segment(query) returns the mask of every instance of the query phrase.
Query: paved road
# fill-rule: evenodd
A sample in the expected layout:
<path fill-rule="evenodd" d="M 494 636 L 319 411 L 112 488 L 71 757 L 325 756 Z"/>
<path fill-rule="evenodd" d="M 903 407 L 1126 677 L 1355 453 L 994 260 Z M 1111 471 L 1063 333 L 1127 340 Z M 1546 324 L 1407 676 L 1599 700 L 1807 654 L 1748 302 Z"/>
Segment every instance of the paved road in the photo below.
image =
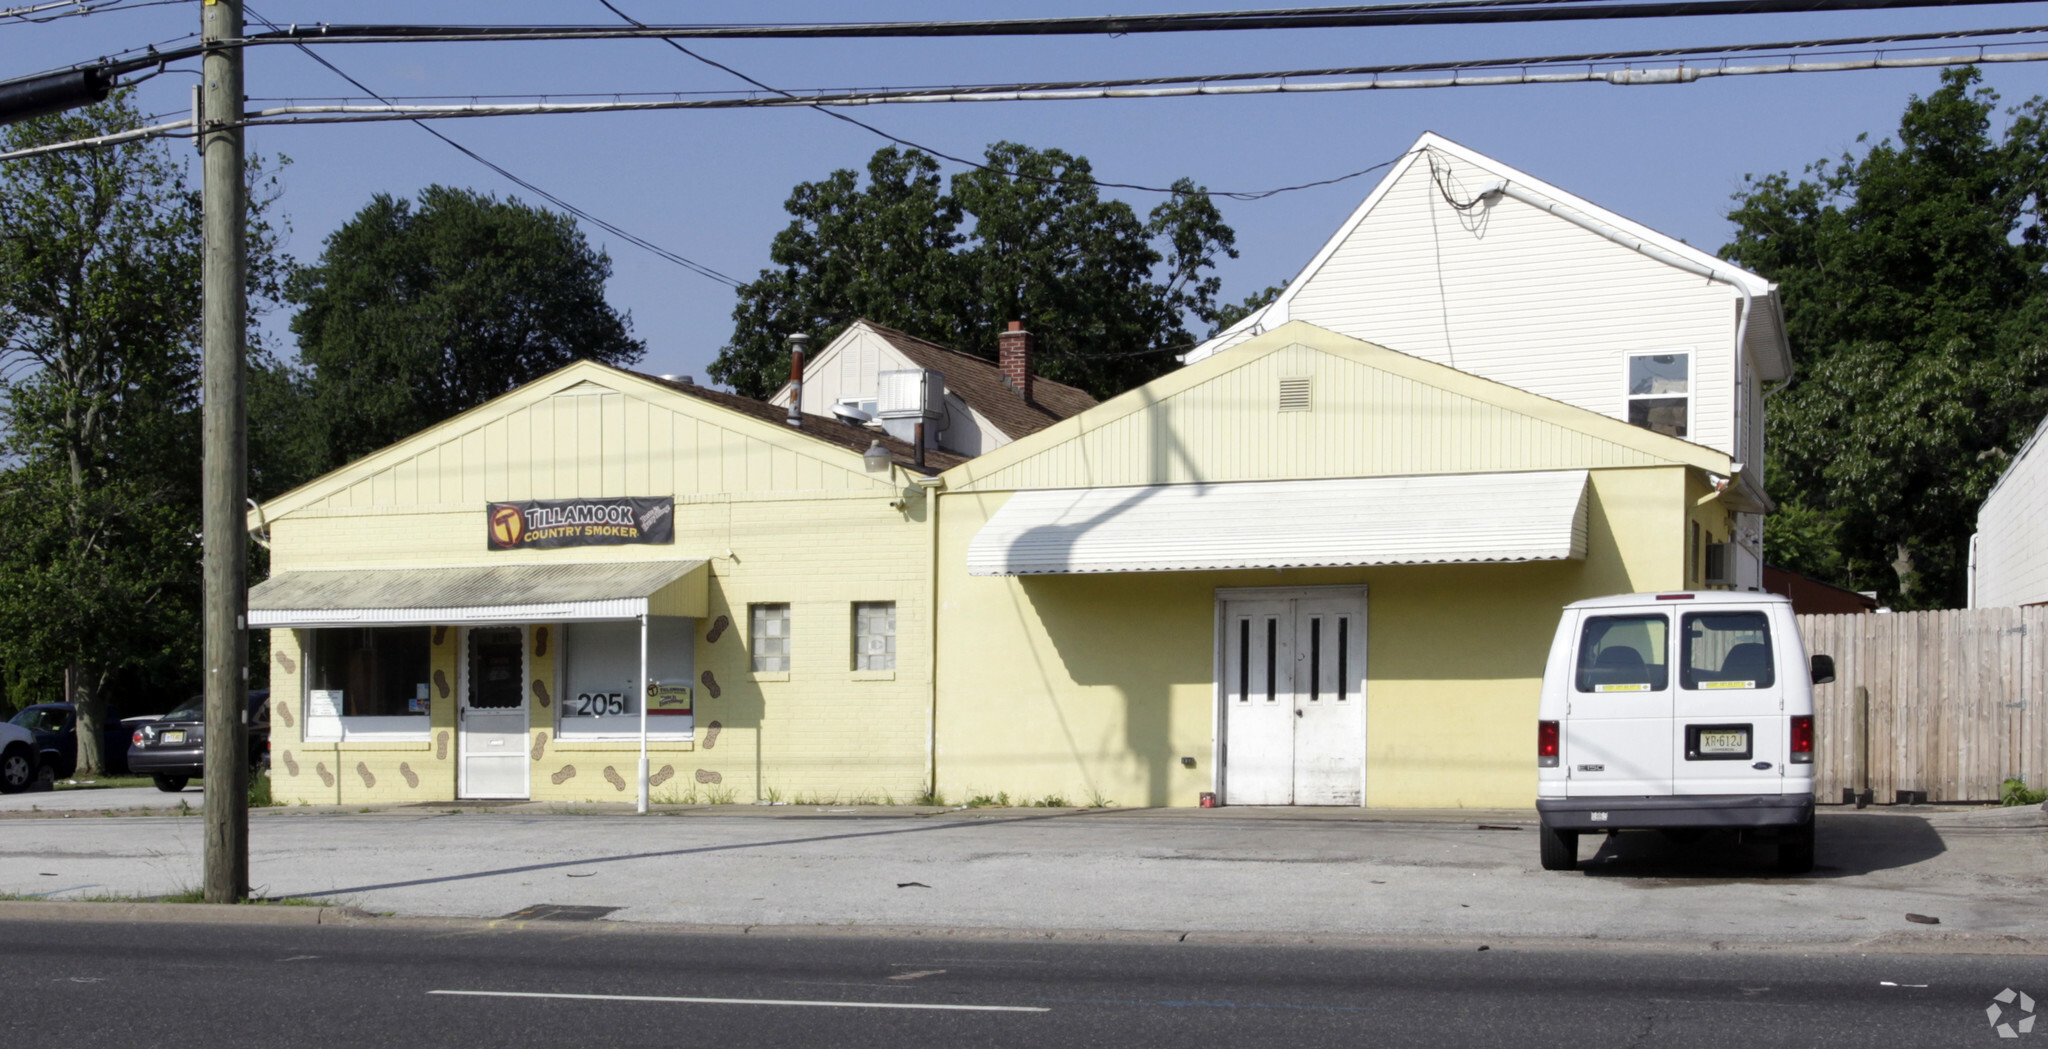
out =
<path fill-rule="evenodd" d="M 252 817 L 252 882 L 263 895 L 326 899 L 399 915 L 497 917 L 540 903 L 604 907 L 612 920 L 750 926 L 901 926 L 1028 930 L 1139 930 L 1169 933 L 1451 938 L 1471 942 L 1554 938 L 1676 943 L 1826 943 L 2015 936 L 2048 951 L 2048 912 L 2040 895 L 2048 859 L 2048 824 L 2039 810 L 1823 813 L 1817 872 L 1793 879 L 1770 874 L 1771 850 L 1714 838 L 1683 847 L 1649 834 L 1586 843 L 1587 872 L 1542 873 L 1528 814 L 1297 812 L 1232 809 L 914 814 L 723 810 L 669 816 L 488 814 L 450 807 L 359 814 L 266 810 Z M 56 898 L 173 894 L 199 884 L 203 848 L 197 817 L 0 819 L 0 892 Z M 1939 918 L 1941 925 L 1912 924 L 1907 913 Z"/>
<path fill-rule="evenodd" d="M 843 937 L 680 936 L 567 924 L 558 931 L 23 922 L 0 922 L 0 985 L 8 986 L 8 1044 L 77 1048 L 199 1044 L 225 1049 L 297 1045 L 441 1047 L 684 1046 L 1201 1046 L 1266 1047 L 1632 1045 L 1726 1047 L 2001 1044 L 1984 1011 L 2004 989 L 2023 991 L 2048 1011 L 2048 963 L 2032 958 L 1414 949 L 1399 950 L 896 940 Z"/>

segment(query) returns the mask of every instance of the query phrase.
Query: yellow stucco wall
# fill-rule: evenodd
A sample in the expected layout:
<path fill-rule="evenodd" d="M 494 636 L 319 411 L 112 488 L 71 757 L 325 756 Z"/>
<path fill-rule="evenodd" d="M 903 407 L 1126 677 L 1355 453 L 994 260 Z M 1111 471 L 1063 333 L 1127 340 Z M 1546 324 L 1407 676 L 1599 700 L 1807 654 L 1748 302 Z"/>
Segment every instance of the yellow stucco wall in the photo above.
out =
<path fill-rule="evenodd" d="M 487 564 L 700 558 L 710 560 L 709 613 L 695 622 L 695 739 L 650 747 L 654 800 L 911 799 L 929 783 L 931 533 L 925 499 L 901 474 L 868 475 L 858 454 L 588 365 L 574 367 L 451 421 L 265 506 L 274 572 L 351 567 L 397 569 Z M 282 803 L 341 804 L 453 798 L 457 794 L 455 697 L 432 692 L 429 732 L 416 742 L 303 742 L 304 690 L 298 632 L 274 629 L 272 683 L 276 702 L 273 793 Z M 486 499 L 674 495 L 674 544 L 491 552 L 484 549 Z M 528 624 L 529 671 L 550 695 L 546 706 L 528 682 L 530 796 L 535 799 L 632 801 L 638 742 L 558 740 L 560 624 Z M 895 601 L 898 667 L 892 672 L 853 671 L 853 603 Z M 792 604 L 791 670 L 758 676 L 750 670 L 748 605 L 755 602 Z M 434 668 L 456 682 L 461 631 L 436 627 L 446 647 L 434 648 Z M 538 629 L 550 635 L 548 652 L 539 653 Z"/>
<path fill-rule="evenodd" d="M 1527 564 L 1413 566 L 1354 569 L 1003 577 L 969 577 L 963 564 L 967 544 L 1009 493 L 950 494 L 941 499 L 941 537 L 938 762 L 940 790 L 951 800 L 1006 791 L 1015 799 L 1055 795 L 1077 804 L 1100 799 L 1122 805 L 1191 805 L 1215 785 L 1215 590 L 1221 587 L 1367 586 L 1365 800 L 1371 806 L 1527 806 L 1534 797 L 1533 737 L 1538 687 L 1560 606 L 1588 596 L 1682 586 L 1687 467 L 1669 466 L 1593 471 L 1586 560 Z"/>

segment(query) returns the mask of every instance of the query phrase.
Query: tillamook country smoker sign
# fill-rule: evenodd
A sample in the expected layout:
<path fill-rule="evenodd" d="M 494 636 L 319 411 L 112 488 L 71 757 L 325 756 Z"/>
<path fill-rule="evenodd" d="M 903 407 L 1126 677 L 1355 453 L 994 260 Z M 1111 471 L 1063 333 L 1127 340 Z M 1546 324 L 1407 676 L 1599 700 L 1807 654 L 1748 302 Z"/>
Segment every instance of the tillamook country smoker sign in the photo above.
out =
<path fill-rule="evenodd" d="M 517 501 L 487 503 L 487 547 L 492 550 L 504 550 L 594 545 L 669 544 L 673 542 L 673 498 L 663 497 Z"/>

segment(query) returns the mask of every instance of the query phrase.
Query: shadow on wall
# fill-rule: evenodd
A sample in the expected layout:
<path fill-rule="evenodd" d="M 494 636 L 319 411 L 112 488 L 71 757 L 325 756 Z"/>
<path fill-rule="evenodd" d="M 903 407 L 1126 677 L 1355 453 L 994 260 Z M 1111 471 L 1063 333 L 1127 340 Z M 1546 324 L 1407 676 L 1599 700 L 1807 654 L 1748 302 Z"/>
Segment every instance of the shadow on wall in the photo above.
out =
<path fill-rule="evenodd" d="M 1682 884 L 1713 880 L 1776 878 L 1772 871 L 1776 845 L 1766 841 L 1740 841 L 1733 831 L 1718 831 L 1676 840 L 1656 832 L 1632 832 L 1609 835 L 1582 865 L 1587 876 L 1662 879 Z M 1947 848 L 1939 832 L 1923 817 L 1877 813 L 1822 813 L 1817 817 L 1816 866 L 1811 874 L 1796 876 L 1802 879 L 1845 878 L 1912 866 L 1941 855 Z"/>
<path fill-rule="evenodd" d="M 707 614 L 695 624 L 697 679 L 694 683 L 696 752 L 679 756 L 677 789 L 688 793 L 693 787 L 708 791 L 731 789 L 737 797 L 750 799 L 757 794 L 762 774 L 764 700 L 761 685 L 753 679 L 743 619 L 748 614 L 745 605 L 734 607 L 725 593 L 715 571 L 708 580 Z"/>

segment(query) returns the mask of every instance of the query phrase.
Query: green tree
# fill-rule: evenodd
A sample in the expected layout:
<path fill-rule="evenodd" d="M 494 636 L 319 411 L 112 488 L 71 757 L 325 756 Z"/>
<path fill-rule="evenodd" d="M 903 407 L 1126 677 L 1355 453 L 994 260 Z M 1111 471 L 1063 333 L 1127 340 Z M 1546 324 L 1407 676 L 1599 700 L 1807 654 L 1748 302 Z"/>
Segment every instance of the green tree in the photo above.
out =
<path fill-rule="evenodd" d="M 772 267 L 740 290 L 733 334 L 709 372 L 747 396 L 765 397 L 779 387 L 788 374 L 784 335 L 800 331 L 826 342 L 861 316 L 982 356 L 993 357 L 997 334 L 1009 320 L 1025 320 L 1037 339 L 1035 366 L 1043 375 L 1108 397 L 1173 367 L 1172 350 L 1193 343 L 1189 322 L 1212 323 L 1217 315 L 1215 266 L 1220 256 L 1235 257 L 1234 235 L 1210 199 L 1185 178 L 1175 183 L 1175 194 L 1141 219 L 1128 204 L 1100 196 L 1086 158 L 1004 142 L 986 149 L 987 167 L 960 173 L 943 186 L 933 157 L 888 146 L 870 157 L 865 184 L 851 169 L 797 186 L 784 206 L 795 219 L 771 244 Z"/>
<path fill-rule="evenodd" d="M 4 354 L 0 490 L 0 653 L 13 700 L 64 697 L 79 704 L 79 765 L 89 773 L 105 767 L 99 749 L 106 685 L 117 677 L 159 690 L 183 692 L 198 684 L 198 361 L 200 218 L 198 197 L 185 185 L 182 167 L 161 143 L 133 142 L 112 147 L 19 159 L 0 164 L 0 354 Z M 123 95 L 100 105 L 14 125 L 0 135 L 0 152 L 137 127 L 140 118 Z M 257 191 L 250 218 L 251 292 L 259 300 L 274 290 L 280 266 L 265 213 L 271 195 Z"/>
<path fill-rule="evenodd" d="M 2043 180 L 2048 177 L 2048 104 L 2038 97 L 2007 112 L 2002 132 L 1992 133 L 1998 98 L 1967 68 L 1945 71 L 1940 89 L 1908 101 L 1897 136 L 1852 155 L 1810 165 L 1798 181 L 1783 173 L 1751 179 L 1730 216 L 1738 230 L 1723 254 L 1780 284 L 1800 373 L 1790 387 L 1769 401 L 1767 477 L 1782 510 L 1767 522 L 1767 548 L 1774 563 L 1879 593 L 1900 608 L 1954 606 L 1965 596 L 1968 539 L 1979 503 L 2048 408 L 2048 328 L 2048 247 L 2042 226 Z"/>
<path fill-rule="evenodd" d="M 255 491 L 268 496 L 362 456 L 581 358 L 622 366 L 639 361 L 645 345 L 630 336 L 630 318 L 605 303 L 604 286 L 612 271 L 607 254 L 591 248 L 570 217 L 462 189 L 430 186 L 413 202 L 381 194 L 326 240 L 321 258 L 291 276 L 285 296 L 298 307 L 290 326 L 300 345 L 297 363 L 256 377 L 252 389 L 252 443 L 257 444 Z"/>

